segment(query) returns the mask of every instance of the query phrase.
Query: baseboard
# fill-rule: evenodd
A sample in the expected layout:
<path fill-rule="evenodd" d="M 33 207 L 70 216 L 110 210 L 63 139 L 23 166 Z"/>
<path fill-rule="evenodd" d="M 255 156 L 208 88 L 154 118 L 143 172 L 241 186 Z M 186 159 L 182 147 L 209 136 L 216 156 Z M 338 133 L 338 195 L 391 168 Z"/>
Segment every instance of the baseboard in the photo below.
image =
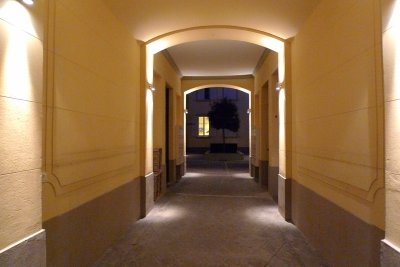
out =
<path fill-rule="evenodd" d="M 397 247 L 389 241 L 385 239 L 381 241 L 381 266 L 384 267 L 395 267 L 400 266 L 400 248 Z"/>
<path fill-rule="evenodd" d="M 4 266 L 23 267 L 27 266 L 36 267 L 42 267 L 46 266 L 46 237 L 45 230 L 41 230 L 11 245 L 0 251 L 0 266 Z"/>

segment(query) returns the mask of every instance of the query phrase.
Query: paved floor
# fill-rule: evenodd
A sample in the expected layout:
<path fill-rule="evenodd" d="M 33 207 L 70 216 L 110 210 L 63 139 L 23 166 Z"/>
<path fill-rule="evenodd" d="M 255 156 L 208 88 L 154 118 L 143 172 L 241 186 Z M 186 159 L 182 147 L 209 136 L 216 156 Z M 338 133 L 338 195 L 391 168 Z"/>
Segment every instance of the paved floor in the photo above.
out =
<path fill-rule="evenodd" d="M 284 221 L 278 212 L 276 205 L 266 191 L 260 188 L 247 173 L 248 163 L 244 161 L 231 163 L 217 162 L 209 162 L 192 158 L 189 163 L 187 175 L 162 198 L 157 203 L 155 207 L 147 217 L 135 223 L 125 238 L 106 252 L 94 266 L 140 266 L 147 267 L 165 266 L 184 267 L 233 266 L 322 266 L 320 259 L 295 226 Z"/>

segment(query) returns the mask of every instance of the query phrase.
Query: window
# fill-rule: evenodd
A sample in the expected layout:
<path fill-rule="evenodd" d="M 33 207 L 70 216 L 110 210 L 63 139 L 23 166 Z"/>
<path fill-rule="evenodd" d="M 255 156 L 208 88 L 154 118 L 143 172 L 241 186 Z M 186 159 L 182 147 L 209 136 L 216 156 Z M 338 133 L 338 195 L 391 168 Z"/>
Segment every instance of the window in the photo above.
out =
<path fill-rule="evenodd" d="M 201 137 L 208 137 L 209 135 L 209 117 L 207 116 L 199 116 L 198 119 L 198 136 Z"/>

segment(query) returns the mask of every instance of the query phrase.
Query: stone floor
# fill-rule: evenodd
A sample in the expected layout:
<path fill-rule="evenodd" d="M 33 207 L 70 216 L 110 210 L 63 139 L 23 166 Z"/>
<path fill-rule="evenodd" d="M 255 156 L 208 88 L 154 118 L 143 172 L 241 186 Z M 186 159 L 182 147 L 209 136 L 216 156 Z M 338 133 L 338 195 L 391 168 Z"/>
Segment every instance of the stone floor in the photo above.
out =
<path fill-rule="evenodd" d="M 188 163 L 188 172 L 178 184 L 171 188 L 167 194 L 158 201 L 155 207 L 147 217 L 135 223 L 127 234 L 125 238 L 106 251 L 94 266 L 137 266 L 150 267 L 163 266 L 186 267 L 205 266 L 324 266 L 316 252 L 305 240 L 303 236 L 295 226 L 284 221 L 280 215 L 276 205 L 266 191 L 258 186 L 247 173 L 248 162 L 211 162 L 192 158 Z"/>

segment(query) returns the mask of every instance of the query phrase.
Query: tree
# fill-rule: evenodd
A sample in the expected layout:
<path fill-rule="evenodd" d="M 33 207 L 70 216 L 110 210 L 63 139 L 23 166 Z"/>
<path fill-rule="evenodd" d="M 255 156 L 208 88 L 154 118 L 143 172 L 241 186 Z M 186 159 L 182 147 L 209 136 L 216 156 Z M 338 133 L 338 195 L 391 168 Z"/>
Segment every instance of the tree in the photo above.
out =
<path fill-rule="evenodd" d="M 209 113 L 208 114 L 210 122 L 212 128 L 217 129 L 217 130 L 222 129 L 223 144 L 225 150 L 225 129 L 229 130 L 233 132 L 237 132 L 240 127 L 240 122 L 238 113 L 236 105 L 226 98 L 224 98 L 218 102 L 214 102 Z"/>

